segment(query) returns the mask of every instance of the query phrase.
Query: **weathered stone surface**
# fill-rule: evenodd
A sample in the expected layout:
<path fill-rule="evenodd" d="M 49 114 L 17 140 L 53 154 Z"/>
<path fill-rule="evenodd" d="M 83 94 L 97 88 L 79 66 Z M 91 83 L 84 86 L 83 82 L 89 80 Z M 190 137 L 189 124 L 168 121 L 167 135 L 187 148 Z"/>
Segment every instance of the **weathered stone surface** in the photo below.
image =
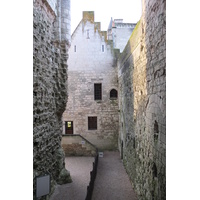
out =
<path fill-rule="evenodd" d="M 95 157 L 97 153 L 97 150 L 95 146 L 90 143 L 84 138 L 79 135 L 65 135 L 67 136 L 63 136 L 62 139 L 61 144 L 63 149 L 65 153 L 65 156 L 93 156 Z"/>
<path fill-rule="evenodd" d="M 119 100 L 120 118 L 120 125 L 119 130 L 120 132 L 119 145 L 124 164 L 129 175 L 133 183 L 133 185 L 140 199 L 157 200 L 166 199 L 166 140 L 166 81 L 165 50 L 166 46 L 165 37 L 165 1 L 154 0 L 150 1 L 143 1 L 143 15 L 135 28 L 129 41 L 119 60 L 118 66 L 119 88 L 120 96 Z"/>
<path fill-rule="evenodd" d="M 70 180 L 70 176 L 65 170 L 64 153 L 61 147 L 61 140 L 62 134 L 61 130 L 62 124 L 61 117 L 66 105 L 67 99 L 67 67 L 66 63 L 68 46 L 69 42 L 67 37 L 57 40 L 55 32 L 59 32 L 60 28 L 58 27 L 54 27 L 54 22 L 58 20 L 59 16 L 55 12 L 55 7 L 50 7 L 55 4 L 61 6 L 60 1 L 50 0 L 52 1 L 40 0 L 35 0 L 33 6 L 33 158 L 34 182 L 33 195 L 35 199 L 36 195 L 35 176 L 41 176 L 47 173 L 51 175 L 51 194 L 56 183 L 56 182 L 63 183 Z M 51 1 L 51 5 L 47 3 Z M 40 198 L 45 200 L 45 197 Z"/>
<path fill-rule="evenodd" d="M 70 173 L 64 168 L 63 168 L 60 173 L 58 177 L 57 183 L 61 185 L 64 184 L 72 182 L 72 180 L 70 176 Z"/>

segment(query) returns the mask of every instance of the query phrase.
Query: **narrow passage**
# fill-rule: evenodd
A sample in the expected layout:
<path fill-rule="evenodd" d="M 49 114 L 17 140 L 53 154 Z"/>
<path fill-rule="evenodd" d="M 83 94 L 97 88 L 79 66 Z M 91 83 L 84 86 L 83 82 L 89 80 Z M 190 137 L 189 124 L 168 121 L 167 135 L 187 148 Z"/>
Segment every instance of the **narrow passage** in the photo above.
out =
<path fill-rule="evenodd" d="M 133 189 L 132 188 L 129 178 L 126 172 L 121 159 L 120 160 L 120 155 L 118 151 L 105 151 L 103 157 L 99 157 L 97 172 L 96 178 L 95 180 L 93 194 L 92 196 L 92 200 L 137 200 L 136 195 Z"/>

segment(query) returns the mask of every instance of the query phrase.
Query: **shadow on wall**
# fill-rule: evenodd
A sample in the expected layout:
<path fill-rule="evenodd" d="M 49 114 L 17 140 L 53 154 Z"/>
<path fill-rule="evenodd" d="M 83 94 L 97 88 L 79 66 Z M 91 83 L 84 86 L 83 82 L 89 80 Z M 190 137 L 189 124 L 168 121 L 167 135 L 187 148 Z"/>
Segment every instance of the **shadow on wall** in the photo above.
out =
<path fill-rule="evenodd" d="M 166 110 L 166 93 L 165 52 L 165 29 L 166 25 L 165 18 L 165 1 L 154 0 L 147 5 L 144 4 L 143 15 L 134 30 L 119 60 L 119 81 L 120 95 L 121 97 L 119 101 L 120 113 L 120 129 L 121 139 L 118 144 L 123 144 L 123 150 L 121 146 L 121 155 L 123 154 L 123 161 L 127 171 L 133 183 L 134 188 L 139 197 L 150 199 L 166 199 L 166 160 Z"/>
<path fill-rule="evenodd" d="M 152 180 L 152 184 L 150 188 L 151 192 L 152 198 L 159 199 L 166 199 L 166 0 L 161 1 L 155 0 L 150 3 L 144 7 L 144 28 L 145 36 L 146 56 L 147 60 L 146 69 L 146 76 L 147 92 L 148 96 L 146 108 L 146 115 L 145 119 L 146 123 L 146 133 L 149 137 L 151 142 L 151 146 L 150 150 L 151 156 Z"/>

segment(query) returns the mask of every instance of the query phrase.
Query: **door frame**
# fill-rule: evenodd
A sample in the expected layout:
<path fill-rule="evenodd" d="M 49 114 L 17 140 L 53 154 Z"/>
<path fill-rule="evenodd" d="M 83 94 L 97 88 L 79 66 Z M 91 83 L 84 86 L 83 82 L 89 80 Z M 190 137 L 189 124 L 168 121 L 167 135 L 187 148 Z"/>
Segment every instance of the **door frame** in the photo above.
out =
<path fill-rule="evenodd" d="M 73 121 L 65 121 L 65 134 L 69 134 L 73 134 L 74 130 L 73 132 Z M 71 128 L 68 127 L 68 122 L 71 122 Z M 67 133 L 67 132 L 68 132 L 69 133 Z"/>

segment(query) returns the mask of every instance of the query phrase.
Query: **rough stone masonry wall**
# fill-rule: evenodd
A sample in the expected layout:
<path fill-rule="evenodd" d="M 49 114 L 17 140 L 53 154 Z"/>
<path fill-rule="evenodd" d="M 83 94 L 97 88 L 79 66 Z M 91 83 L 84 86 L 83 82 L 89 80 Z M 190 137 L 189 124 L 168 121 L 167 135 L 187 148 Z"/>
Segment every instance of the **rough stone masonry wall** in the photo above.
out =
<path fill-rule="evenodd" d="M 94 158 L 97 154 L 97 150 L 95 146 L 91 144 L 91 143 L 81 136 L 79 135 L 66 135 L 62 137 L 62 141 L 61 142 L 63 149 L 65 153 L 65 156 L 94 156 Z"/>
<path fill-rule="evenodd" d="M 119 60 L 118 68 L 120 99 L 119 103 L 120 111 L 120 132 L 119 145 L 121 154 L 126 170 L 130 177 L 139 199 L 158 200 L 162 200 L 166 199 L 166 64 L 165 57 L 166 41 L 165 37 L 166 31 L 165 11 L 166 5 L 166 1 L 155 0 L 147 1 L 143 0 L 143 14 L 134 31 L 126 47 Z"/>
<path fill-rule="evenodd" d="M 36 200 L 36 185 L 35 176 L 41 176 L 47 173 L 51 175 L 51 193 L 53 192 L 54 186 L 56 183 L 60 184 L 72 181 L 71 180 L 69 173 L 65 168 L 64 157 L 64 153 L 61 147 L 62 130 L 61 132 L 62 124 L 61 117 L 66 105 L 67 99 L 67 86 L 66 82 L 67 78 L 67 53 L 69 46 L 69 39 L 68 35 L 70 35 L 68 28 L 70 22 L 62 23 L 62 20 L 66 18 L 70 19 L 69 11 L 70 5 L 70 1 L 67 0 L 63 1 L 50 1 L 54 4 L 57 3 L 58 10 L 55 13 L 46 0 L 35 0 L 33 6 L 33 195 Z M 61 6 L 63 5 L 67 8 L 66 12 L 62 12 Z M 65 38 L 62 38 L 61 32 L 65 32 Z M 61 27 L 66 27 L 62 31 Z M 40 199 L 46 199 L 44 196 Z M 64 15 L 63 19 L 60 18 Z"/>

